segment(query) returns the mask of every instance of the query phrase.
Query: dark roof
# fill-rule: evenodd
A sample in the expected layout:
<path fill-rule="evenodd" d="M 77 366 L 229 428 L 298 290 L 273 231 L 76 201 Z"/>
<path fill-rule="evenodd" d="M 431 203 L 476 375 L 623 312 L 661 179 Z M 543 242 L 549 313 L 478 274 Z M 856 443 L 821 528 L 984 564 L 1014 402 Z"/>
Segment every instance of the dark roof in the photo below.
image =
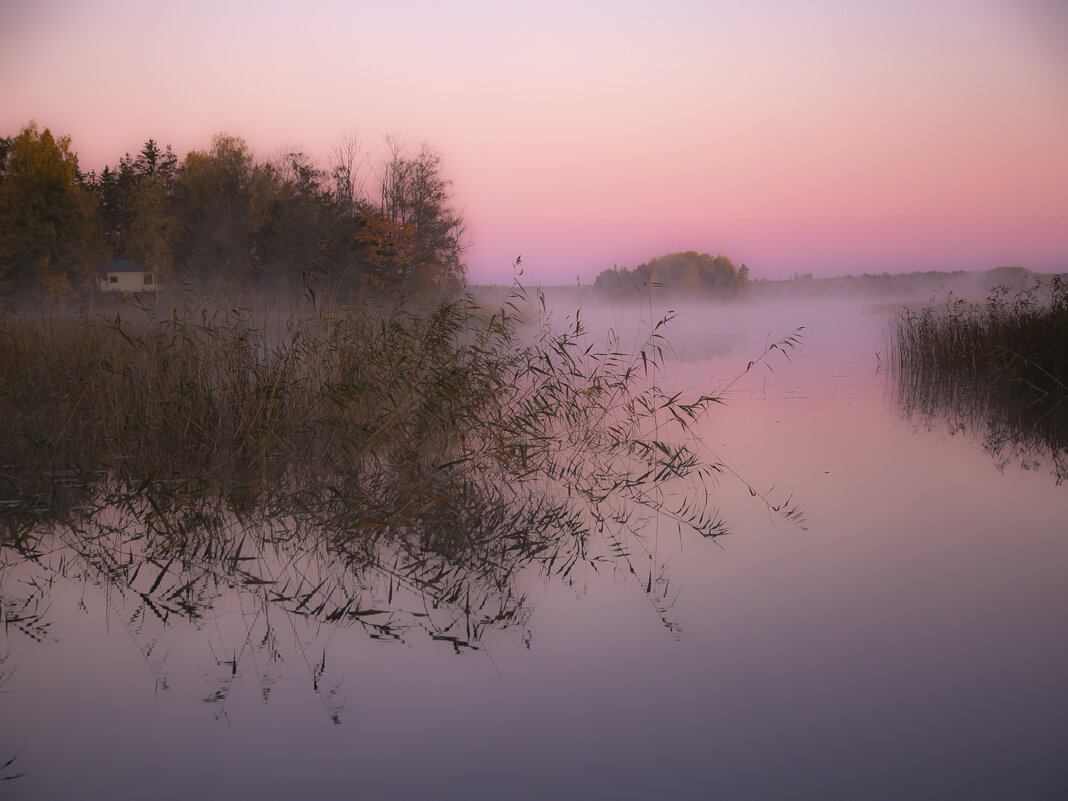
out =
<path fill-rule="evenodd" d="M 121 260 L 111 260 L 103 262 L 100 267 L 100 272 L 150 272 L 149 268 L 132 260 L 123 259 Z"/>

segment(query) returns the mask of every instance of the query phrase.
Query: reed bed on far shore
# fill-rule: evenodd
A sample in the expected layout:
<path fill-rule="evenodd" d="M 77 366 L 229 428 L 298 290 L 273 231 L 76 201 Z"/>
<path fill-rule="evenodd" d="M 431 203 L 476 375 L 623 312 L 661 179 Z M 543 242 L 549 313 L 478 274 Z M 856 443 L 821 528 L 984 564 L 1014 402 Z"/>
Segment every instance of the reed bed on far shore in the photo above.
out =
<path fill-rule="evenodd" d="M 995 291 L 982 304 L 951 296 L 944 304 L 926 306 L 918 310 L 906 308 L 899 314 L 891 331 L 891 345 L 896 364 L 903 373 L 921 377 L 951 376 L 957 379 L 969 379 L 984 387 L 1027 392 L 1041 397 L 1060 398 L 1068 394 L 1068 283 L 1060 276 L 1054 276 L 1049 283 L 1012 296 L 1006 290 Z"/>

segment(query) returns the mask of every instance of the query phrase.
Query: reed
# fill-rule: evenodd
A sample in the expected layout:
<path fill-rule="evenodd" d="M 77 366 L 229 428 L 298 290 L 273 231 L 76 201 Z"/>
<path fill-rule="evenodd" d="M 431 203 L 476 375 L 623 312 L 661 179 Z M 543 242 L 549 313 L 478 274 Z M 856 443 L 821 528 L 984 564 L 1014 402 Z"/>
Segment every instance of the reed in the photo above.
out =
<path fill-rule="evenodd" d="M 1056 398 L 1068 394 L 1068 286 L 1061 276 L 1054 276 L 1048 284 L 1010 296 L 1007 290 L 994 291 L 983 304 L 952 297 L 939 306 L 929 305 L 919 310 L 906 309 L 897 317 L 891 332 L 891 348 L 900 371 L 916 376 L 952 376 L 957 380 L 969 380 L 988 387 L 1030 392 L 1040 396 Z"/>
<path fill-rule="evenodd" d="M 121 499 L 139 498 L 155 516 L 210 501 L 221 509 L 312 516 L 346 539 L 368 538 L 392 526 L 419 528 L 420 536 L 469 543 L 471 518 L 508 505 L 555 511 L 558 524 L 570 517 L 562 508 L 578 498 L 595 525 L 622 514 L 616 500 L 650 506 L 712 534 L 702 498 L 667 509 L 653 488 L 670 480 L 705 477 L 718 466 L 701 463 L 679 436 L 718 399 L 706 396 L 686 400 L 660 389 L 658 375 L 664 359 L 663 320 L 653 324 L 642 348 L 596 347 L 578 320 L 558 331 L 549 319 L 531 332 L 517 312 L 529 303 L 521 286 L 499 308 L 488 311 L 469 296 L 425 308 L 306 308 L 286 312 L 187 301 L 166 313 L 134 305 L 100 315 L 10 316 L 0 319 L 0 494 L 8 524 L 2 536 L 11 541 L 36 533 L 51 520 L 90 517 Z M 532 489 L 542 500 L 529 502 Z"/>

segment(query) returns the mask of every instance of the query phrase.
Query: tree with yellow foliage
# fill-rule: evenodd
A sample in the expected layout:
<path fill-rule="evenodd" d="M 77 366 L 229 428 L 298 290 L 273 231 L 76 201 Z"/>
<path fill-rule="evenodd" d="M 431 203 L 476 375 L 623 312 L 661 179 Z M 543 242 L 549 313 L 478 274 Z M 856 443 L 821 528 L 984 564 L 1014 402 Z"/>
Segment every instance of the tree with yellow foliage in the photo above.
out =
<path fill-rule="evenodd" d="M 0 279 L 22 292 L 43 292 L 52 297 L 61 297 L 86 289 L 91 281 L 94 262 L 101 255 L 102 243 L 98 226 L 94 225 L 96 206 L 94 197 L 82 186 L 76 155 L 70 151 L 70 136 L 54 137 L 49 129 L 40 130 L 32 120 L 17 136 L 5 141 L 0 169 Z"/>

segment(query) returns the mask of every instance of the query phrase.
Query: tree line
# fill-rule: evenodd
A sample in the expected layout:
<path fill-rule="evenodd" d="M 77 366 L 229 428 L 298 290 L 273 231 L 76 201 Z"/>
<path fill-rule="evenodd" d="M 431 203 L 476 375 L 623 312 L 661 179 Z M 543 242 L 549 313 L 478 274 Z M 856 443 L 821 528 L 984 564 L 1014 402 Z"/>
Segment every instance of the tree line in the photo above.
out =
<path fill-rule="evenodd" d="M 738 269 L 726 256 L 689 251 L 669 254 L 655 258 L 632 269 L 616 266 L 600 273 L 595 280 L 595 288 L 615 294 L 632 292 L 636 290 L 673 293 L 724 298 L 735 298 L 745 294 L 749 285 L 748 268 L 744 264 Z"/>
<path fill-rule="evenodd" d="M 256 287 L 265 291 L 291 291 L 317 285 L 343 300 L 367 292 L 418 294 L 461 287 L 465 276 L 466 221 L 451 204 L 451 181 L 444 175 L 441 155 L 425 144 L 413 156 L 399 142 L 387 136 L 385 156 L 373 166 L 354 136 L 342 138 L 325 170 L 300 150 L 286 149 L 267 159 L 256 159 L 243 139 L 220 132 L 207 149 L 191 151 L 182 159 L 150 138 L 134 157 L 128 153 L 99 172 L 82 173 L 69 136 L 55 136 L 32 121 L 15 136 L 0 139 L 0 288 L 7 294 L 61 298 L 89 293 L 102 264 L 111 259 L 131 259 L 156 274 L 157 283 L 220 289 Z"/>

